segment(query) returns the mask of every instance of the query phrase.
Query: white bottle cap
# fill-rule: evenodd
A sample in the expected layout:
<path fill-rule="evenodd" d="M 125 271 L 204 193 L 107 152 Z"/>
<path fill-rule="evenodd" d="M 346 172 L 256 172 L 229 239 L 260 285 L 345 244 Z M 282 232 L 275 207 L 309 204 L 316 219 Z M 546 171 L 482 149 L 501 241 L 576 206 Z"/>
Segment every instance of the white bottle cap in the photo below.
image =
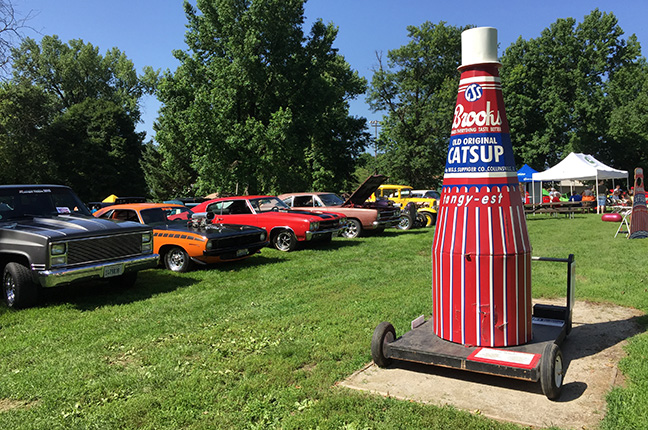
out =
<path fill-rule="evenodd" d="M 492 27 L 478 27 L 464 31 L 461 36 L 462 58 L 462 62 L 460 69 L 473 65 L 486 64 L 494 64 L 501 65 L 497 56 L 497 29 Z"/>

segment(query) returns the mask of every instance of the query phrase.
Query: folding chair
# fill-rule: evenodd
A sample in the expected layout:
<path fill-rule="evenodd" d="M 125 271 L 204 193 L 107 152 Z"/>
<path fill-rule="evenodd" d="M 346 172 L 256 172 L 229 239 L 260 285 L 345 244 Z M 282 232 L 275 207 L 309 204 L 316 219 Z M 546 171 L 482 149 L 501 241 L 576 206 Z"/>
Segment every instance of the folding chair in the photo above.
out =
<path fill-rule="evenodd" d="M 619 213 L 622 215 L 622 219 L 616 233 L 614 237 L 616 238 L 619 233 L 625 234 L 627 238 L 628 236 L 630 231 L 630 227 L 627 218 L 631 215 L 632 211 L 632 209 L 631 208 L 621 212 Z M 622 227 L 625 225 L 626 229 L 625 231 L 622 231 Z"/>

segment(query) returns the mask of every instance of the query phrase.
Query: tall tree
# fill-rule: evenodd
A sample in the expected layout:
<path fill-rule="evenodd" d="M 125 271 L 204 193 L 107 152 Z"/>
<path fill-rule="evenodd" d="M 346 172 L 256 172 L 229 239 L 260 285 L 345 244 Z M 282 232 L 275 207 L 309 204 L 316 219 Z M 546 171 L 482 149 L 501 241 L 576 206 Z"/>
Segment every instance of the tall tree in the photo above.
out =
<path fill-rule="evenodd" d="M 139 100 L 148 89 L 146 82 L 152 80 L 150 76 L 145 80 L 138 77 L 130 60 L 116 48 L 109 50 L 104 56 L 100 55 L 97 48 L 80 40 L 72 40 L 67 45 L 54 36 L 45 36 L 40 43 L 26 38 L 19 47 L 13 50 L 13 78 L 0 89 L 9 97 L 0 104 L 0 109 L 6 116 L 0 123 L 0 134 L 6 133 L 0 140 L 0 152 L 17 155 L 16 147 L 29 154 L 36 160 L 41 159 L 43 167 L 32 173 L 35 182 L 59 182 L 73 186 L 85 200 L 103 197 L 107 193 L 130 194 L 142 194 L 146 191 L 143 173 L 139 163 L 143 146 L 144 133 L 136 133 L 135 126 L 140 119 Z M 5 182 L 25 182 L 25 176 L 7 169 L 0 174 Z M 150 69 L 146 75 L 154 75 Z"/>
<path fill-rule="evenodd" d="M 21 31 L 26 27 L 26 24 L 31 17 L 31 12 L 24 15 L 16 10 L 11 0 L 0 0 L 0 79 L 4 79 L 9 69 L 9 65 L 12 59 L 11 49 L 22 39 L 22 35 Z"/>
<path fill-rule="evenodd" d="M 520 163 L 527 163 L 537 169 L 543 169 L 559 161 L 570 152 L 587 152 L 616 167 L 626 167 L 618 155 L 629 152 L 638 153 L 610 134 L 613 110 L 620 111 L 629 99 L 611 97 L 611 88 L 616 87 L 618 93 L 628 93 L 621 88 L 638 87 L 634 79 L 646 79 L 627 71 L 641 71 L 636 65 L 640 58 L 640 47 L 634 35 L 626 40 L 622 39 L 623 32 L 613 14 L 602 13 L 596 8 L 578 26 L 573 18 L 560 19 L 542 32 L 539 38 L 526 41 L 520 38 L 506 50 L 502 58 L 502 84 L 514 149 Z"/>
<path fill-rule="evenodd" d="M 272 193 L 311 188 L 337 190 L 344 189 L 352 179 L 354 161 L 366 143 L 365 120 L 348 116 L 348 100 L 364 92 L 366 84 L 349 66 L 333 46 L 337 33 L 336 27 L 315 21 L 308 37 L 303 34 L 304 15 L 303 0 L 198 0 L 195 7 L 185 1 L 185 11 L 188 19 L 187 50 L 174 52 L 181 64 L 175 72 L 167 72 L 158 83 L 157 94 L 163 105 L 155 128 L 159 154 L 164 163 L 175 164 L 175 160 L 182 160 L 180 177 L 192 182 L 176 185 L 169 193 L 192 189 L 194 193 L 225 192 Z"/>
<path fill-rule="evenodd" d="M 459 76 L 457 68 L 460 63 L 461 32 L 470 27 L 454 27 L 442 22 L 436 25 L 426 21 L 419 27 L 411 26 L 407 27 L 410 43 L 387 53 L 387 65 L 378 54 L 378 65 L 374 73 L 369 91 L 368 101 L 372 110 L 384 112 L 381 135 L 376 145 L 384 154 L 380 157 L 381 173 L 389 175 L 393 180 L 403 182 L 416 187 L 431 187 L 440 183 L 444 169 Z"/>

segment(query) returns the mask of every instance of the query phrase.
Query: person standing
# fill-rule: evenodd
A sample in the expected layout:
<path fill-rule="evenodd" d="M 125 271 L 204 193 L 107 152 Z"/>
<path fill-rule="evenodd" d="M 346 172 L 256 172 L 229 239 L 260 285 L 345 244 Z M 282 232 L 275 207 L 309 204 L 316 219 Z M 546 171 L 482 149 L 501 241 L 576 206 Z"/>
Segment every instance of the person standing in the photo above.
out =
<path fill-rule="evenodd" d="M 600 181 L 599 181 L 597 190 L 598 194 L 598 205 L 600 213 L 605 213 L 605 209 L 607 196 L 607 189 L 603 180 L 602 180 Z"/>

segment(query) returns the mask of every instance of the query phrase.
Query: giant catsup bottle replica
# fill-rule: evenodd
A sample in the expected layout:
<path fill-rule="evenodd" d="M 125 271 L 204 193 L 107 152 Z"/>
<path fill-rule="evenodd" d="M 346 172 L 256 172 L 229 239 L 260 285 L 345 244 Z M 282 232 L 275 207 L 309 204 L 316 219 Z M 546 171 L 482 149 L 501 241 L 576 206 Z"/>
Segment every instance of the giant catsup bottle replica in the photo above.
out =
<path fill-rule="evenodd" d="M 648 238 L 648 210 L 646 206 L 646 201 L 644 183 L 643 168 L 636 168 L 635 172 L 634 193 L 633 197 L 632 214 L 630 224 L 629 238 Z"/>
<path fill-rule="evenodd" d="M 462 56 L 461 75 L 443 183 L 443 188 L 432 249 L 433 271 L 433 325 L 435 334 L 445 340 L 472 346 L 496 347 L 523 344 L 531 340 L 531 250 L 503 100 L 498 69 L 501 65 L 497 60 L 497 29 L 488 27 L 469 29 L 462 34 Z"/>

